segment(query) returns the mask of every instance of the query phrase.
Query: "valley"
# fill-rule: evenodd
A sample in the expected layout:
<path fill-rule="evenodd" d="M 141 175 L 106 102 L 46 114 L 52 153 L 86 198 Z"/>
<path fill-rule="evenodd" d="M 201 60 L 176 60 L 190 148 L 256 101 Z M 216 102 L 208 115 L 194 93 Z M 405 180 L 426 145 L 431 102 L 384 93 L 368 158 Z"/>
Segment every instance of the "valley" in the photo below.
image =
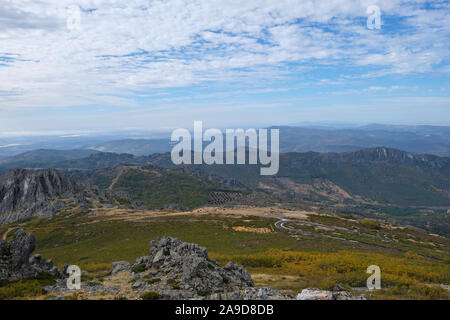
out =
<path fill-rule="evenodd" d="M 99 152 L 72 151 L 66 154 L 58 152 L 55 161 L 46 164 L 58 168 L 40 169 L 53 154 L 52 150 L 41 150 L 3 160 L 3 164 L 14 167 L 26 164 L 28 169 L 12 169 L 0 175 L 0 236 L 10 243 L 18 229 L 35 235 L 37 253 L 53 261 L 60 270 L 68 263 L 80 266 L 85 287 L 72 298 L 93 299 L 139 298 L 142 293 L 128 273 L 119 277 L 109 274 L 114 261 L 125 261 L 131 265 L 148 251 L 150 241 L 163 237 L 171 237 L 203 246 L 220 267 L 231 261 L 240 264 L 250 273 L 256 287 L 271 287 L 285 297 L 293 297 L 300 292 L 314 288 L 325 290 L 342 289 L 357 298 L 362 292 L 369 299 L 449 299 L 450 271 L 450 201 L 448 197 L 450 164 L 449 158 L 426 155 L 416 155 L 390 148 L 373 148 L 341 153 L 288 153 L 280 155 L 280 172 L 274 177 L 259 176 L 259 167 L 246 165 L 224 166 L 218 165 L 176 166 L 171 163 L 169 153 L 140 156 Z M 0 297 L 35 299 L 66 298 L 54 292 L 44 292 L 39 279 L 24 279 L 0 287 Z M 368 292 L 364 289 L 367 276 L 366 267 L 377 264 L 382 270 L 382 290 Z M 165 287 L 154 282 L 150 287 L 164 294 Z M 170 297 L 190 292 L 181 291 Z M 119 289 L 111 280 L 121 284 Z"/>

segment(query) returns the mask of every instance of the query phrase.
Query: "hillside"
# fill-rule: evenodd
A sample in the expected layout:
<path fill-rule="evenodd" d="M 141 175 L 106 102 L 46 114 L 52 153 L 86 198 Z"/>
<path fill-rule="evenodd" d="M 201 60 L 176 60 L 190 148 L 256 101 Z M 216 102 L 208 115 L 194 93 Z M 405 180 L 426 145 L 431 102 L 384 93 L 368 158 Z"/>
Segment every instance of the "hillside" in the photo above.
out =
<path fill-rule="evenodd" d="M 170 161 L 170 154 L 150 156 L 150 161 L 158 166 L 177 169 L 192 173 L 209 175 L 213 174 L 235 180 L 253 189 L 259 189 L 293 198 L 315 200 L 328 199 L 334 202 L 351 201 L 365 203 L 374 203 L 403 206 L 450 206 L 450 158 L 427 155 L 415 155 L 399 150 L 380 147 L 342 153 L 286 153 L 280 155 L 280 169 L 277 175 L 272 177 L 260 176 L 258 166 L 237 165 L 231 166 L 212 165 L 190 166 L 174 166 Z"/>
<path fill-rule="evenodd" d="M 390 148 L 378 147 L 343 153 L 285 153 L 280 155 L 280 170 L 276 176 L 260 176 L 258 165 L 192 165 L 176 166 L 171 163 L 170 154 L 156 154 L 149 156 L 136 156 L 128 154 L 99 153 L 83 158 L 58 161 L 53 165 L 70 177 L 83 184 L 96 186 L 102 190 L 114 192 L 121 200 L 122 204 L 138 208 L 191 208 L 200 206 L 211 202 L 220 204 L 225 202 L 264 205 L 281 201 L 294 207 L 326 207 L 332 210 L 348 212 L 387 219 L 393 219 L 397 222 L 411 224 L 441 234 L 450 234 L 447 211 L 450 207 L 450 158 L 428 155 L 418 155 Z"/>
<path fill-rule="evenodd" d="M 416 230 L 370 220 L 320 214 L 313 211 L 286 210 L 275 206 L 263 208 L 246 207 L 230 208 L 207 207 L 183 213 L 177 212 L 98 208 L 86 213 L 59 216 L 51 219 L 35 219 L 20 223 L 20 227 L 36 235 L 36 253 L 54 261 L 59 268 L 65 263 L 79 265 L 83 272 L 82 283 L 86 298 L 99 299 L 99 294 L 86 294 L 99 288 L 100 284 L 120 286 L 118 290 L 114 290 L 100 297 L 107 299 L 116 299 L 120 296 L 135 298 L 135 292 L 147 284 L 156 284 L 155 276 L 128 278 L 121 282 L 119 278 L 109 279 L 112 261 L 126 261 L 133 264 L 138 257 L 148 254 L 149 241 L 168 236 L 176 237 L 183 241 L 199 244 L 207 249 L 210 257 L 223 266 L 232 261 L 243 265 L 249 272 L 256 286 L 273 287 L 286 294 L 295 295 L 305 288 L 315 288 L 330 290 L 339 286 L 357 295 L 364 294 L 375 299 L 449 299 L 449 252 L 450 244 L 448 239 Z M 382 289 L 374 292 L 363 292 L 367 277 L 366 268 L 374 263 L 382 269 Z M 4 288 L 0 287 L 0 294 L 36 294 L 12 284 Z M 19 223 L 12 223 L 7 225 L 0 225 L 0 233 L 10 241 Z M 175 283 L 166 283 L 173 296 L 180 290 Z M 41 299 L 49 298 L 53 295 L 36 290 Z"/>
<path fill-rule="evenodd" d="M 0 173 L 14 168 L 51 168 L 56 166 L 58 162 L 71 160 L 85 158 L 98 153 L 98 151 L 85 149 L 63 150 L 38 149 L 23 153 L 10 157 L 4 159 L 0 159 Z"/>

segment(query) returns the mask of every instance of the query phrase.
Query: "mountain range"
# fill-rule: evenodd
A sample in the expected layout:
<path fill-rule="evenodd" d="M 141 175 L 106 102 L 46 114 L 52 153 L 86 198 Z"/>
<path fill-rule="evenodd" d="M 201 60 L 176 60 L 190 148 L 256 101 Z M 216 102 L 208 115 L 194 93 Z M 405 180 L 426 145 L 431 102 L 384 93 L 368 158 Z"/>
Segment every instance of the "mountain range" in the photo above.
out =
<path fill-rule="evenodd" d="M 382 146 L 398 149 L 417 154 L 432 154 L 442 156 L 450 156 L 450 126 L 404 125 L 390 125 L 374 124 L 362 126 L 343 126 L 304 125 L 271 127 L 280 129 L 280 152 L 342 152 Z M 20 154 L 24 152 L 40 149 L 49 149 L 66 150 L 83 149 L 97 151 L 119 153 L 127 153 L 140 156 L 171 151 L 170 133 L 162 133 L 154 134 L 133 132 L 133 133 L 112 134 L 100 136 L 83 135 L 38 137 L 24 137 L 10 138 L 0 137 L 0 159 Z"/>

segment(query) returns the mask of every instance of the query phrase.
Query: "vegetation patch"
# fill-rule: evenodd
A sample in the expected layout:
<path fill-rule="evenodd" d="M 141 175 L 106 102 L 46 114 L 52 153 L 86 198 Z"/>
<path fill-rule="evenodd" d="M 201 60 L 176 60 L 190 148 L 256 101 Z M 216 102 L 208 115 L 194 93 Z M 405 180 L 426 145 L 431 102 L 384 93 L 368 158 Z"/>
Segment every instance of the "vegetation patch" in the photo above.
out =
<path fill-rule="evenodd" d="M 150 291 L 145 293 L 140 296 L 142 300 L 159 300 L 159 298 L 160 298 L 158 293 L 153 291 Z"/>
<path fill-rule="evenodd" d="M 139 264 L 137 264 L 132 267 L 131 271 L 135 273 L 139 273 L 143 272 L 147 270 L 146 265 L 143 263 Z"/>

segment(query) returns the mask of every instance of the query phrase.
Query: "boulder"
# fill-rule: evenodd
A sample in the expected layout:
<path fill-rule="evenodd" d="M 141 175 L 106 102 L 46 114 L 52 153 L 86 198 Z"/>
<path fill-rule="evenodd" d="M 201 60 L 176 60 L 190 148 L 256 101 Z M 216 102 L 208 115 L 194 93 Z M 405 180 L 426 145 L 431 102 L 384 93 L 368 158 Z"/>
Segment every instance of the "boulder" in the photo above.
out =
<path fill-rule="evenodd" d="M 365 296 L 354 296 L 350 293 L 343 290 L 343 288 L 339 288 L 332 291 L 322 290 L 311 288 L 301 290 L 303 291 L 296 296 L 297 300 L 366 300 Z"/>
<path fill-rule="evenodd" d="M 120 272 L 128 271 L 130 270 L 132 266 L 129 262 L 125 261 L 117 261 L 111 263 L 111 274 L 114 275 Z"/>
<path fill-rule="evenodd" d="M 297 300 L 333 300 L 333 293 L 330 291 L 314 289 L 303 289 L 302 292 L 297 295 Z"/>
<path fill-rule="evenodd" d="M 9 282 L 27 278 L 33 278 L 45 273 L 50 273 L 53 277 L 62 279 L 66 276 L 63 271 L 60 271 L 54 266 L 52 261 L 44 258 L 39 255 L 30 256 L 35 248 L 35 238 L 33 234 L 26 234 L 23 229 L 16 230 L 16 232 L 12 241 L 9 243 L 0 239 L 0 282 Z"/>
<path fill-rule="evenodd" d="M 253 287 L 253 280 L 246 270 L 241 266 L 230 262 L 224 267 L 220 267 L 215 260 L 209 258 L 207 251 L 204 247 L 199 246 L 195 244 L 183 242 L 178 239 L 170 237 L 164 237 L 151 242 L 149 256 L 141 257 L 136 260 L 136 265 L 145 264 L 146 270 L 150 269 L 157 273 L 163 274 L 165 278 L 177 283 L 177 286 L 182 290 L 190 291 L 200 296 L 204 296 L 222 292 L 231 291 L 241 288 Z"/>

